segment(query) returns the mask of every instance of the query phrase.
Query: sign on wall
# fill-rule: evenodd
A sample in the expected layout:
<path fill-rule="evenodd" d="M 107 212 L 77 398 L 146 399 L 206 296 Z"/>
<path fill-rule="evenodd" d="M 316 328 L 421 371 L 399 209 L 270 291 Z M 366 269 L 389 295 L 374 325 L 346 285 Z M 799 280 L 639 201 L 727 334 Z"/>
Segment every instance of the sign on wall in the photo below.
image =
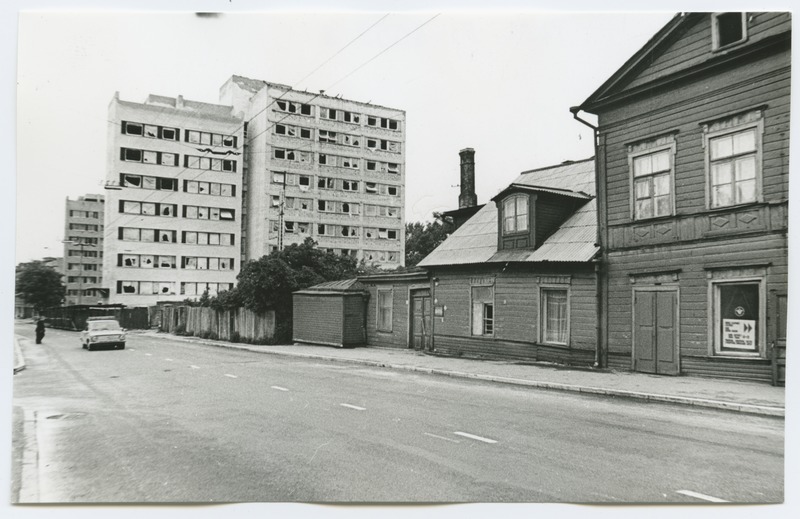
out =
<path fill-rule="evenodd" d="M 756 334 L 756 320 L 732 319 L 723 319 L 723 331 L 722 344 L 723 348 L 727 348 L 754 351 L 757 349 Z"/>

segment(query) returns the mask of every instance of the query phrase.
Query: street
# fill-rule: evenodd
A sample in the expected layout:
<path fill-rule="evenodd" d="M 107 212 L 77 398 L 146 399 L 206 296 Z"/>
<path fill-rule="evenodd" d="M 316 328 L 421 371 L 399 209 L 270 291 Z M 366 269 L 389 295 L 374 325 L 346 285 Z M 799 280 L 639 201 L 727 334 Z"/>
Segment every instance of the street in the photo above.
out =
<path fill-rule="evenodd" d="M 83 351 L 77 333 L 49 329 L 42 345 L 34 345 L 32 324 L 16 325 L 28 368 L 14 376 L 14 501 L 50 503 L 185 502 L 455 502 L 706 503 L 711 502 L 766 503 L 783 501 L 783 419 L 538 390 L 430 375 L 253 353 L 130 334 L 126 350 Z"/>

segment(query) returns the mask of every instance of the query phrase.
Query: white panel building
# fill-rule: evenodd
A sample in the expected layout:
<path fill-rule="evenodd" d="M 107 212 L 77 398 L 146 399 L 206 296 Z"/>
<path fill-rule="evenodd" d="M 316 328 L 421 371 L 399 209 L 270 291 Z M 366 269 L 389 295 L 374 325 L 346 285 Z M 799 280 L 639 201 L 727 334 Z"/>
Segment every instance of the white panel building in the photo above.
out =
<path fill-rule="evenodd" d="M 288 86 L 233 75 L 220 89 L 220 102 L 244 113 L 245 122 L 246 190 L 244 201 L 246 216 L 243 229 L 246 259 L 255 259 L 312 236 L 320 248 L 392 269 L 404 264 L 405 232 L 404 204 L 405 166 L 405 111 L 292 89 Z"/>
<path fill-rule="evenodd" d="M 207 289 L 211 295 L 234 286 L 241 259 L 242 188 L 243 162 L 242 118 L 236 115 L 232 107 L 173 98 L 151 95 L 142 103 L 122 101 L 116 93 L 109 106 L 108 143 L 103 271 L 103 283 L 109 290 L 109 302 L 135 306 L 151 305 L 159 301 L 178 301 L 199 296 Z"/>

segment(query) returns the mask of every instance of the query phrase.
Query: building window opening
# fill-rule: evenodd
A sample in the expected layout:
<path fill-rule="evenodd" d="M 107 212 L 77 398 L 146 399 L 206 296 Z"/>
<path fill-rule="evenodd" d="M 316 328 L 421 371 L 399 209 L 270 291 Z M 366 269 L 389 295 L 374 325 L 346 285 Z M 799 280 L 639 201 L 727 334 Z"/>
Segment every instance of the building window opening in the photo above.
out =
<path fill-rule="evenodd" d="M 557 344 L 567 344 L 568 330 L 568 299 L 567 290 L 561 289 L 550 289 L 542 291 L 542 300 L 541 304 L 542 312 L 542 334 L 543 342 Z"/>
<path fill-rule="evenodd" d="M 715 353 L 722 355 L 740 355 L 757 356 L 760 352 L 759 336 L 761 332 L 761 308 L 760 285 L 758 281 L 739 283 L 716 283 L 714 292 L 716 316 L 715 323 Z"/>
<path fill-rule="evenodd" d="M 493 312 L 494 300 L 494 286 L 475 286 L 471 288 L 472 304 L 472 335 L 479 336 L 492 336 L 494 332 L 494 316 Z"/>
<path fill-rule="evenodd" d="M 745 23 L 745 13 L 730 12 L 732 13 L 721 13 L 716 15 L 714 19 L 716 42 L 715 48 L 720 48 L 740 42 L 746 38 Z"/>
<path fill-rule="evenodd" d="M 751 128 L 744 131 L 729 134 L 709 139 L 710 151 L 711 187 L 711 206 L 715 208 L 752 202 L 757 201 L 757 141 L 756 128 Z"/>
<path fill-rule="evenodd" d="M 378 293 L 378 320 L 377 327 L 378 331 L 392 332 L 392 290 L 378 290 L 377 295 Z"/>
<path fill-rule="evenodd" d="M 503 205 L 503 230 L 504 234 L 528 231 L 528 197 L 525 195 L 514 195 L 504 200 Z"/>

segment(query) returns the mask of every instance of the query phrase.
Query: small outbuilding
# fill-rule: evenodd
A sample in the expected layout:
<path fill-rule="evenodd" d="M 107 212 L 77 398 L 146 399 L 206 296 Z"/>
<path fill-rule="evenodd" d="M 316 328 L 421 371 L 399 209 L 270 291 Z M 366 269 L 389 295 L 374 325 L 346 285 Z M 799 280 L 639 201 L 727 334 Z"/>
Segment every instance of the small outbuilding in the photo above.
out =
<path fill-rule="evenodd" d="M 366 304 L 369 298 L 369 293 L 365 286 L 356 279 L 322 283 L 293 293 L 293 342 L 319 344 L 340 347 L 351 347 L 366 344 Z"/>

